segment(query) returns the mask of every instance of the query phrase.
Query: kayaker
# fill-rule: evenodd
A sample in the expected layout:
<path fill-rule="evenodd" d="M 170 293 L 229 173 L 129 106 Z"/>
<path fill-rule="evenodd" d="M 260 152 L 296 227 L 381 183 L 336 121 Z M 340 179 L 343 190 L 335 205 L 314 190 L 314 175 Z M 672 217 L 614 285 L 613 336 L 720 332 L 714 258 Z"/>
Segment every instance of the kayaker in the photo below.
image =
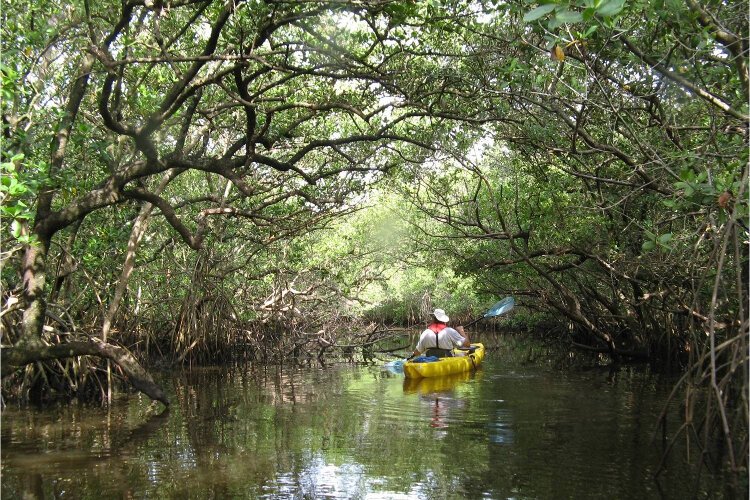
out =
<path fill-rule="evenodd" d="M 470 344 L 469 336 L 464 331 L 463 327 L 459 326 L 454 329 L 446 325 L 451 320 L 443 309 L 435 309 L 431 316 L 431 324 L 424 330 L 419 339 L 412 357 L 418 356 L 424 353 L 427 356 L 446 357 L 453 356 L 453 347 L 468 347 Z"/>

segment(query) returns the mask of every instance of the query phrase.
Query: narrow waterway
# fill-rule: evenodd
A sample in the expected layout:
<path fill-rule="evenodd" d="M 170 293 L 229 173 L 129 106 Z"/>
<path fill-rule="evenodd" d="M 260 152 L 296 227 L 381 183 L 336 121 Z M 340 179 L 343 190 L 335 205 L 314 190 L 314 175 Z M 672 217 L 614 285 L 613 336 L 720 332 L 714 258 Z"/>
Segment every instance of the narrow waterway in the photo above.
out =
<path fill-rule="evenodd" d="M 662 434 L 654 428 L 672 384 L 642 369 L 571 371 L 509 362 L 491 353 L 477 374 L 413 383 L 378 366 L 337 365 L 333 367 L 296 369 L 202 368 L 164 378 L 173 405 L 167 413 L 136 394 L 118 399 L 110 408 L 69 405 L 40 410 L 7 407 L 2 414 L 2 498 L 402 498 L 634 498 L 727 498 L 732 496 L 717 477 L 694 475 L 684 462 L 685 447 L 682 439 L 658 476 L 654 477 L 661 460 Z"/>

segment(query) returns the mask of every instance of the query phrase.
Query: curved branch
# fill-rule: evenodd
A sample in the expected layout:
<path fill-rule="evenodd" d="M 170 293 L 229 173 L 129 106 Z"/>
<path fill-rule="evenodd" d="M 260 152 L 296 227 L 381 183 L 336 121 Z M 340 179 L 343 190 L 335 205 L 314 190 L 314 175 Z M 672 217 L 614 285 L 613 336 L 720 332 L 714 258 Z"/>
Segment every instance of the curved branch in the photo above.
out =
<path fill-rule="evenodd" d="M 159 208 L 163 215 L 171 226 L 179 233 L 182 238 L 192 249 L 196 250 L 200 249 L 204 236 L 200 231 L 193 235 L 187 227 L 180 220 L 172 206 L 166 200 L 155 194 L 140 188 L 135 188 L 124 191 L 124 196 L 131 199 L 136 199 L 150 203 Z"/>
<path fill-rule="evenodd" d="M 190 89 L 190 83 L 204 65 L 208 63 L 210 59 L 202 59 L 194 62 L 191 68 L 186 71 L 181 80 L 175 83 L 165 97 L 161 104 L 159 112 L 149 118 L 146 124 L 140 128 L 139 134 L 147 135 L 154 131 L 161 123 L 177 110 L 176 104 L 178 104 L 186 99 L 183 94 L 186 89 Z M 209 56 L 213 54 L 217 47 L 219 38 L 225 25 L 241 1 L 232 1 L 226 3 L 224 7 L 213 26 L 201 56 Z"/>
<path fill-rule="evenodd" d="M 141 366 L 131 353 L 124 348 L 103 342 L 95 339 L 88 341 L 76 341 L 49 346 L 45 345 L 40 345 L 28 347 L 5 347 L 0 350 L 0 361 L 2 365 L 0 372 L 4 378 L 14 373 L 21 368 L 34 362 L 67 358 L 77 356 L 90 355 L 111 360 L 119 366 L 127 376 L 133 387 L 155 400 L 159 401 L 168 406 L 170 402 L 163 390 L 154 382 L 152 378 Z"/>

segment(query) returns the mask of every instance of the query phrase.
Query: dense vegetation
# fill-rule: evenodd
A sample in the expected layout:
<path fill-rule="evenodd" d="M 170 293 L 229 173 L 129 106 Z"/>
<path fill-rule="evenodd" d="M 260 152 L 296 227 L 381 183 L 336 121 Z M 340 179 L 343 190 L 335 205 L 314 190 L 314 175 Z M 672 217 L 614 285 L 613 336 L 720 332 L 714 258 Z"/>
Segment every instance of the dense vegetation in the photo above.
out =
<path fill-rule="evenodd" d="M 232 353 L 265 362 L 358 348 L 390 334 L 389 327 L 420 322 L 424 311 L 439 303 L 467 318 L 502 295 L 516 296 L 523 323 L 586 350 L 617 359 L 643 358 L 658 366 L 684 370 L 685 434 L 699 437 L 705 448 L 718 437 L 736 471 L 747 463 L 748 247 L 748 30 L 745 6 L 739 2 L 587 0 L 553 1 L 296 1 L 124 0 L 120 2 L 13 1 L 2 11 L 2 371 L 6 394 L 47 394 L 52 388 L 86 396 L 105 386 L 97 358 L 109 360 L 140 390 L 166 403 L 166 398 L 135 357 L 180 363 L 207 362 Z"/>

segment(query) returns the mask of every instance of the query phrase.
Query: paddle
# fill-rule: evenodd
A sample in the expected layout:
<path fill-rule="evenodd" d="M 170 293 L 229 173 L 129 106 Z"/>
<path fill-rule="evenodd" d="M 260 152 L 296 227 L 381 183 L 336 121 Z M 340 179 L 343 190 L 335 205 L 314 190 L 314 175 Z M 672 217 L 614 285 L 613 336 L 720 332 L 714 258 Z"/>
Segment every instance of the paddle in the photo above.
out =
<path fill-rule="evenodd" d="M 511 310 L 515 306 L 515 301 L 513 297 L 507 297 L 496 303 L 482 316 L 472 321 L 464 326 L 465 328 L 473 325 L 482 319 L 495 317 L 505 313 Z"/>
<path fill-rule="evenodd" d="M 515 306 L 515 301 L 513 297 L 506 297 L 492 306 L 484 315 L 472 321 L 463 327 L 469 327 L 483 319 L 495 317 L 510 311 Z M 387 363 L 383 366 L 392 367 L 397 369 L 402 368 L 403 364 L 413 356 L 410 356 L 404 360 L 397 360 Z"/>

